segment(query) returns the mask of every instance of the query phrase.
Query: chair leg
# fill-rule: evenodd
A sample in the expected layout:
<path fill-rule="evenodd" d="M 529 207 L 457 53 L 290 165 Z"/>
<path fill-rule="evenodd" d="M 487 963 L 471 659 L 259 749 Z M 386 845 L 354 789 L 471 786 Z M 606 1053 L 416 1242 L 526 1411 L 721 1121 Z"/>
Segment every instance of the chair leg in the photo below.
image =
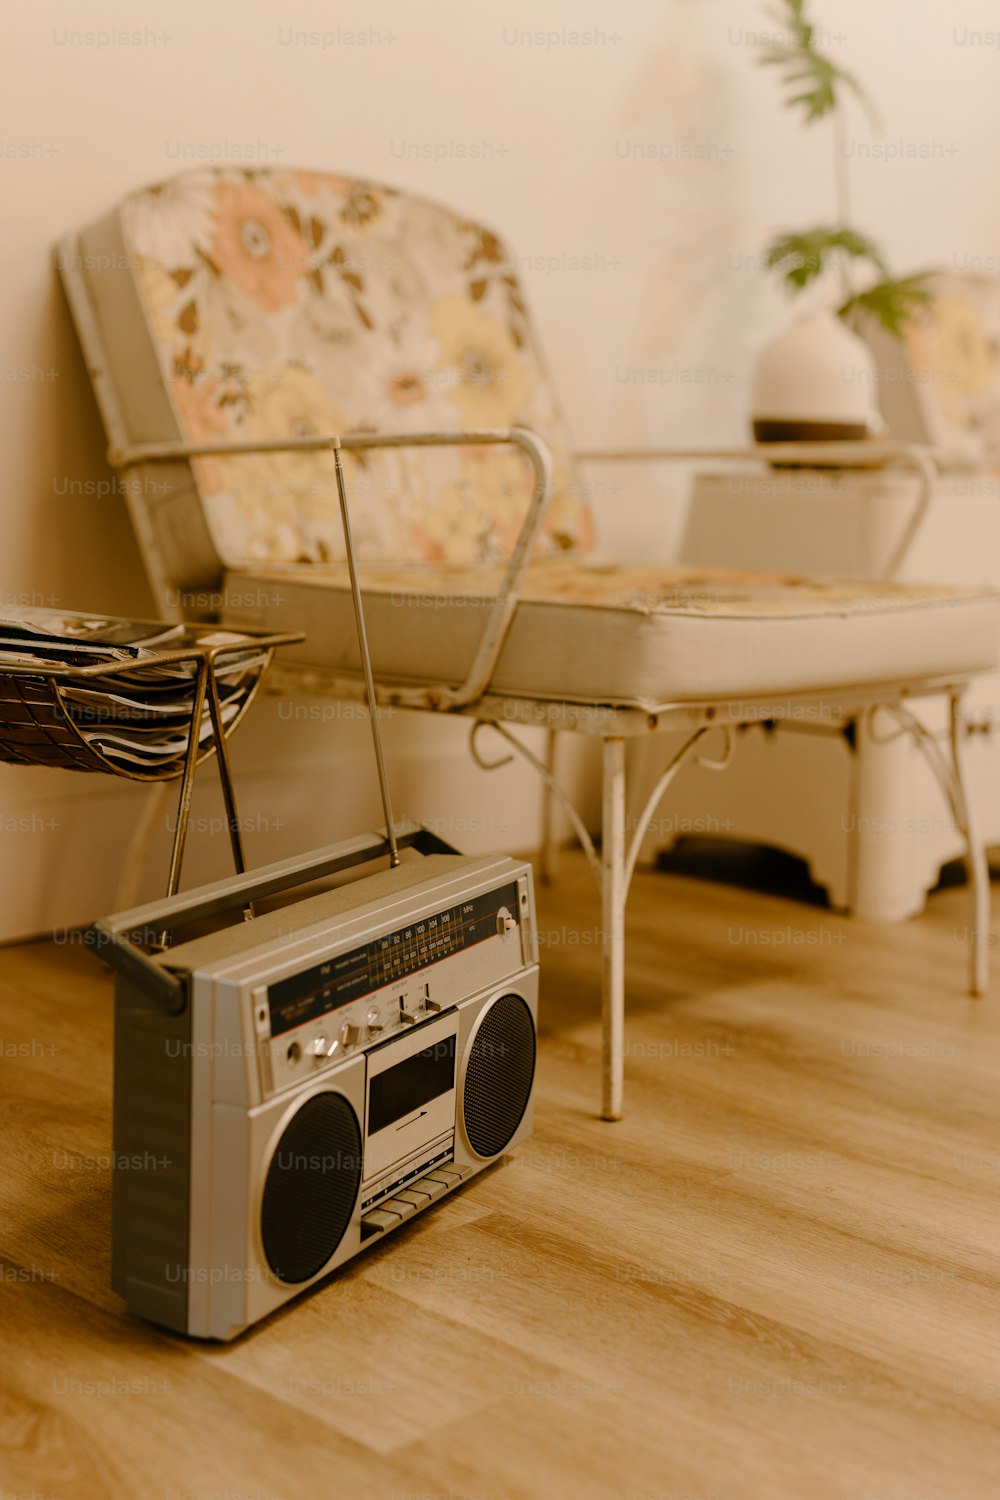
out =
<path fill-rule="evenodd" d="M 622 1117 L 624 1072 L 624 925 L 626 890 L 626 852 L 625 803 L 626 780 L 625 741 L 621 738 L 608 738 L 603 741 L 602 843 L 601 850 L 602 876 L 602 1118 L 610 1122 Z"/>
<path fill-rule="evenodd" d="M 990 904 L 989 871 L 985 848 L 978 834 L 973 807 L 965 779 L 963 736 L 960 713 L 962 692 L 954 691 L 949 694 L 949 742 L 950 758 L 946 756 L 936 736 L 902 702 L 885 706 L 903 727 L 911 732 L 947 799 L 957 831 L 962 834 L 972 905 L 972 940 L 970 946 L 970 993 L 975 996 L 985 993 L 987 981 Z"/>
<path fill-rule="evenodd" d="M 964 771 L 964 758 L 960 712 L 961 699 L 958 694 L 950 696 L 950 745 L 954 791 L 955 815 L 964 837 L 972 910 L 972 939 L 970 955 L 970 993 L 974 996 L 984 995 L 987 986 L 988 934 L 990 915 L 990 885 L 988 864 L 984 844 L 978 835 L 972 801 L 969 796 Z"/>
<path fill-rule="evenodd" d="M 539 857 L 539 878 L 541 883 L 550 884 L 554 878 L 555 853 L 554 836 L 554 796 L 548 781 L 543 781 L 541 819 L 541 845 Z M 546 749 L 545 764 L 550 777 L 554 778 L 556 766 L 557 731 L 549 728 L 546 735 Z"/>

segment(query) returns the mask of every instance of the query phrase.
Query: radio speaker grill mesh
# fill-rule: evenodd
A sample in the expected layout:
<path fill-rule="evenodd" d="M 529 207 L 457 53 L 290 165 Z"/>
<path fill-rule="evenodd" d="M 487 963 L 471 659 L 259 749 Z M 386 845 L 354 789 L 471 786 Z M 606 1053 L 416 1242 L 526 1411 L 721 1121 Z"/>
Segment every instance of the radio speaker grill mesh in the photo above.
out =
<path fill-rule="evenodd" d="M 315 1276 L 333 1255 L 351 1219 L 361 1178 L 362 1146 L 359 1125 L 352 1107 L 340 1093 L 326 1092 L 312 1096 L 292 1118 L 283 1133 L 269 1165 L 263 1193 L 261 1216 L 262 1242 L 269 1265 L 280 1281 L 299 1284 Z"/>
<path fill-rule="evenodd" d="M 519 995 L 507 994 L 498 999 L 485 1014 L 475 1036 L 467 1062 L 462 1103 L 466 1136 L 473 1151 L 482 1158 L 496 1156 L 504 1150 L 518 1128 L 529 1101 L 535 1068 L 536 1044 L 534 1023 L 529 1007 Z"/>

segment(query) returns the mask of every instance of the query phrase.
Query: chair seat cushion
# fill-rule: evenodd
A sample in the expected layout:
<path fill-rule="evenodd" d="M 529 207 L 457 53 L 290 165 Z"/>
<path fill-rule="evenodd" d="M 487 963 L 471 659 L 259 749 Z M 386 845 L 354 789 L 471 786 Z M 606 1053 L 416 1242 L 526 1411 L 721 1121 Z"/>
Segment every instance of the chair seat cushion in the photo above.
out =
<path fill-rule="evenodd" d="M 964 677 L 996 667 L 1000 642 L 1000 595 L 991 590 L 749 573 L 737 570 L 634 566 L 556 559 L 531 564 L 527 572 L 490 692 L 519 697 L 652 708 L 673 704 L 854 688 Z M 362 571 L 367 628 L 377 680 L 402 684 L 461 684 L 470 668 L 502 575 L 499 569 L 443 565 L 419 570 L 372 566 Z M 288 649 L 284 660 L 333 674 L 357 673 L 359 662 L 347 573 L 342 565 L 234 570 L 226 576 L 227 618 L 240 623 L 306 630 L 305 644 Z"/>

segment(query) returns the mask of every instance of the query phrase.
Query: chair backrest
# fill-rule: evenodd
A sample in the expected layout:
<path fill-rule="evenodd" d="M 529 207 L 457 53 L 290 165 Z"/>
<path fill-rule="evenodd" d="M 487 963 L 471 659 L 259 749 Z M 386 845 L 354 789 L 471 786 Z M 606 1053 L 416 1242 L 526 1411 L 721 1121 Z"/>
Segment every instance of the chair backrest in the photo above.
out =
<path fill-rule="evenodd" d="M 222 442 L 353 431 L 471 430 L 522 425 L 540 433 L 552 450 L 557 480 L 543 544 L 550 550 L 589 546 L 592 521 L 573 476 L 568 438 L 532 329 L 513 262 L 495 234 L 434 204 L 384 186 L 315 171 L 194 170 L 130 195 L 118 208 L 60 247 L 59 263 L 113 446 L 165 441 Z M 160 596 L 212 587 L 226 566 L 258 562 L 319 562 L 343 556 L 332 459 L 322 454 L 204 459 L 130 469 L 124 483 L 149 571 Z M 513 449 L 473 448 L 346 455 L 353 524 L 361 558 L 413 562 L 494 560 L 507 554 L 532 491 L 528 467 Z"/>
<path fill-rule="evenodd" d="M 972 270 L 948 270 L 934 273 L 929 283 L 934 295 L 930 306 L 917 310 L 898 339 L 872 321 L 864 330 L 876 356 L 881 410 L 894 437 L 937 447 L 963 464 L 996 470 L 1000 465 L 1000 276 Z"/>

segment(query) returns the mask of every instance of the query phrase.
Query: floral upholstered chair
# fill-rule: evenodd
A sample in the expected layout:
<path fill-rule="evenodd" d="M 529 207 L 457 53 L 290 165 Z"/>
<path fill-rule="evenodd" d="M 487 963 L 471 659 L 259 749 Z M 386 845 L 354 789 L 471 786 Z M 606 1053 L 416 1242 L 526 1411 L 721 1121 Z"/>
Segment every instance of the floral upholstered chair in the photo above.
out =
<path fill-rule="evenodd" d="M 593 558 L 594 532 L 572 446 L 531 327 L 511 257 L 493 233 L 443 208 L 387 187 L 315 171 L 195 171 L 139 192 L 58 248 L 60 267 L 150 577 L 165 610 L 194 612 L 208 590 L 236 622 L 307 630 L 286 685 L 357 696 L 360 681 L 330 439 L 341 438 L 380 702 L 473 716 L 520 748 L 562 796 L 549 766 L 530 755 L 514 732 L 518 723 L 589 733 L 603 740 L 603 819 L 599 845 L 569 808 L 603 892 L 604 1117 L 622 1112 L 625 902 L 644 827 L 676 770 L 718 728 L 783 717 L 774 703 L 820 699 L 848 725 L 881 706 L 920 738 L 967 833 L 977 913 L 973 928 L 985 934 L 986 868 L 970 827 L 958 760 L 957 703 L 969 676 L 995 666 L 1000 604 L 990 593 L 606 564 Z M 628 737 L 669 730 L 685 736 L 639 815 L 626 818 L 625 747 Z M 903 699 L 935 691 L 951 700 L 952 762 L 923 738 Z M 917 452 L 838 444 L 832 462 L 923 462 Z M 975 955 L 973 985 L 983 985 L 983 950 Z"/>

